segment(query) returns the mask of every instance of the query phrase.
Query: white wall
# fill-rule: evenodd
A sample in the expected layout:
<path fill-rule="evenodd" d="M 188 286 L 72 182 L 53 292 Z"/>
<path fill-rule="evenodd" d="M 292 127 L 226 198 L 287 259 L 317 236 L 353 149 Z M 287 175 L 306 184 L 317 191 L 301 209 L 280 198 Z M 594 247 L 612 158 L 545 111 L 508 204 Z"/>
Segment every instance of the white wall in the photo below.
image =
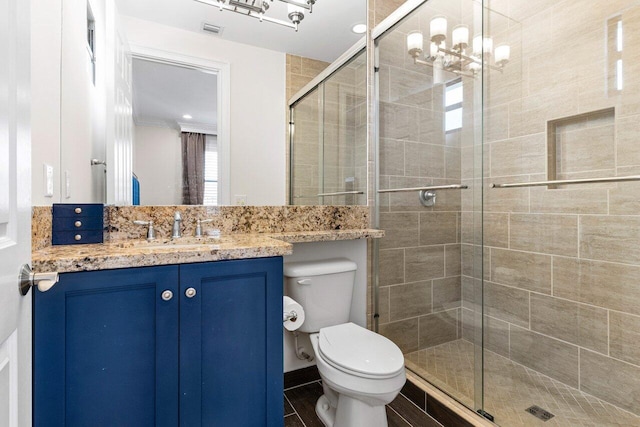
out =
<path fill-rule="evenodd" d="M 106 13 L 104 0 L 90 0 L 96 26 L 95 36 L 96 44 L 96 84 L 92 83 L 92 70 L 87 47 L 87 0 L 64 0 L 63 14 L 61 84 L 62 92 L 61 103 L 61 160 L 60 175 L 63 182 L 67 170 L 70 174 L 70 197 L 66 198 L 64 181 L 61 186 L 61 201 L 65 203 L 72 202 L 82 202 L 87 203 L 103 201 L 104 175 L 102 166 L 91 166 L 89 161 L 93 158 L 104 160 L 106 105 L 106 66 L 107 62 L 106 41 Z"/>
<path fill-rule="evenodd" d="M 284 53 L 277 52 L 219 39 L 206 34 L 200 34 L 130 17 L 123 18 L 129 42 L 140 46 L 209 60 L 229 63 L 231 71 L 230 151 L 231 163 L 230 203 L 234 204 L 234 195 L 247 195 L 247 205 L 281 205 L 285 204 L 285 127 L 285 73 L 286 59 Z"/>
<path fill-rule="evenodd" d="M 31 0 L 31 18 L 32 22 L 31 35 L 31 117 L 32 155 L 32 205 L 49 205 L 60 201 L 60 63 L 62 0 Z M 54 167 L 54 197 L 44 197 L 44 183 L 43 166 L 44 162 Z"/>
<path fill-rule="evenodd" d="M 140 182 L 141 205 L 167 205 L 182 204 L 182 172 L 180 131 L 164 127 L 140 126 L 135 126 L 134 149 L 134 161 L 133 170 Z"/>
<path fill-rule="evenodd" d="M 366 299 L 367 279 L 367 240 L 351 240 L 349 241 L 319 242 L 313 243 L 298 243 L 293 245 L 293 254 L 285 257 L 283 262 L 293 262 L 317 260 L 341 257 L 347 258 L 355 262 L 358 267 L 356 274 L 350 317 L 350 321 L 366 328 L 366 311 L 367 303 Z M 295 354 L 294 338 L 292 333 L 287 331 L 283 327 L 284 341 L 284 372 L 295 370 L 317 364 L 298 359 Z M 303 347 L 306 353 L 313 355 L 313 350 L 307 333 L 300 333 L 298 345 Z"/>

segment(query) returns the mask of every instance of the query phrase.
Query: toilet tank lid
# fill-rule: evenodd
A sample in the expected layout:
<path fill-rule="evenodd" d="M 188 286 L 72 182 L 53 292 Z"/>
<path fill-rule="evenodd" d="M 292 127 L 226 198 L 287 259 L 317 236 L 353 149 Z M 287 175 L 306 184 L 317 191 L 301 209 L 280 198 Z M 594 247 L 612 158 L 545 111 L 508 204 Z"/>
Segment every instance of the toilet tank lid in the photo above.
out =
<path fill-rule="evenodd" d="M 284 277 L 306 277 L 347 272 L 357 270 L 357 264 L 354 262 L 346 258 L 333 258 L 331 259 L 313 261 L 295 262 L 285 263 L 284 268 Z"/>

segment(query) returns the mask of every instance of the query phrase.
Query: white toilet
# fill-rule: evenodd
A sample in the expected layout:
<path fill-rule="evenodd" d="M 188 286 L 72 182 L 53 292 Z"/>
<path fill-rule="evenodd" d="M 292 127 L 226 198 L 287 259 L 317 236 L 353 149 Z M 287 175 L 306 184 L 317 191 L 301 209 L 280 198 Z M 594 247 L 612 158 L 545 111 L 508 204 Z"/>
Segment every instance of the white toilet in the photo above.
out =
<path fill-rule="evenodd" d="M 284 267 L 286 294 L 302 305 L 305 312 L 305 319 L 298 331 L 309 333 L 323 385 L 324 393 L 316 403 L 316 412 L 326 427 L 387 427 L 385 405 L 395 399 L 405 382 L 404 356 L 393 342 L 382 336 L 350 322 L 349 317 L 357 264 L 347 259 L 341 258 L 320 261 L 287 263 Z"/>

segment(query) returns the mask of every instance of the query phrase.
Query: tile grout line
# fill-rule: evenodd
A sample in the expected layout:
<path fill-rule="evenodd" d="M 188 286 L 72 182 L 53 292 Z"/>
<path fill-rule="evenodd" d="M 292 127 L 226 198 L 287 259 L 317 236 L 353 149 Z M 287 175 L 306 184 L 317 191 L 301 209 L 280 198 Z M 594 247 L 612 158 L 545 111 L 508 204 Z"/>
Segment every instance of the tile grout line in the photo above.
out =
<path fill-rule="evenodd" d="M 399 413 L 393 408 L 389 405 L 386 405 L 386 407 L 390 409 L 392 411 L 399 417 L 404 421 L 405 421 L 405 423 L 411 427 L 413 427 L 414 426 Z"/>
<path fill-rule="evenodd" d="M 294 411 L 294 413 L 289 415 L 296 415 L 296 416 L 301 423 L 302 423 L 303 427 L 306 427 L 306 424 L 305 424 L 303 419 L 300 416 L 296 408 L 286 395 L 285 394 L 285 399 L 287 400 Z M 311 384 L 310 382 L 309 384 Z"/>

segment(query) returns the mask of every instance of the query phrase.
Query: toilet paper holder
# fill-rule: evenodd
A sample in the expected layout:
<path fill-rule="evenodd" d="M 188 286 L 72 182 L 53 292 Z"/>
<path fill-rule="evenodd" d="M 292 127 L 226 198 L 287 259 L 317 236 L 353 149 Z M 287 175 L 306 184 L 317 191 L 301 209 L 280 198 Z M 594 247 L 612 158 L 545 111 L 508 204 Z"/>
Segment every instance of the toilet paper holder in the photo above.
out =
<path fill-rule="evenodd" d="M 293 310 L 289 312 L 283 312 L 283 322 L 289 321 L 290 320 L 293 322 L 297 321 L 298 314 L 297 314 L 295 310 Z"/>

